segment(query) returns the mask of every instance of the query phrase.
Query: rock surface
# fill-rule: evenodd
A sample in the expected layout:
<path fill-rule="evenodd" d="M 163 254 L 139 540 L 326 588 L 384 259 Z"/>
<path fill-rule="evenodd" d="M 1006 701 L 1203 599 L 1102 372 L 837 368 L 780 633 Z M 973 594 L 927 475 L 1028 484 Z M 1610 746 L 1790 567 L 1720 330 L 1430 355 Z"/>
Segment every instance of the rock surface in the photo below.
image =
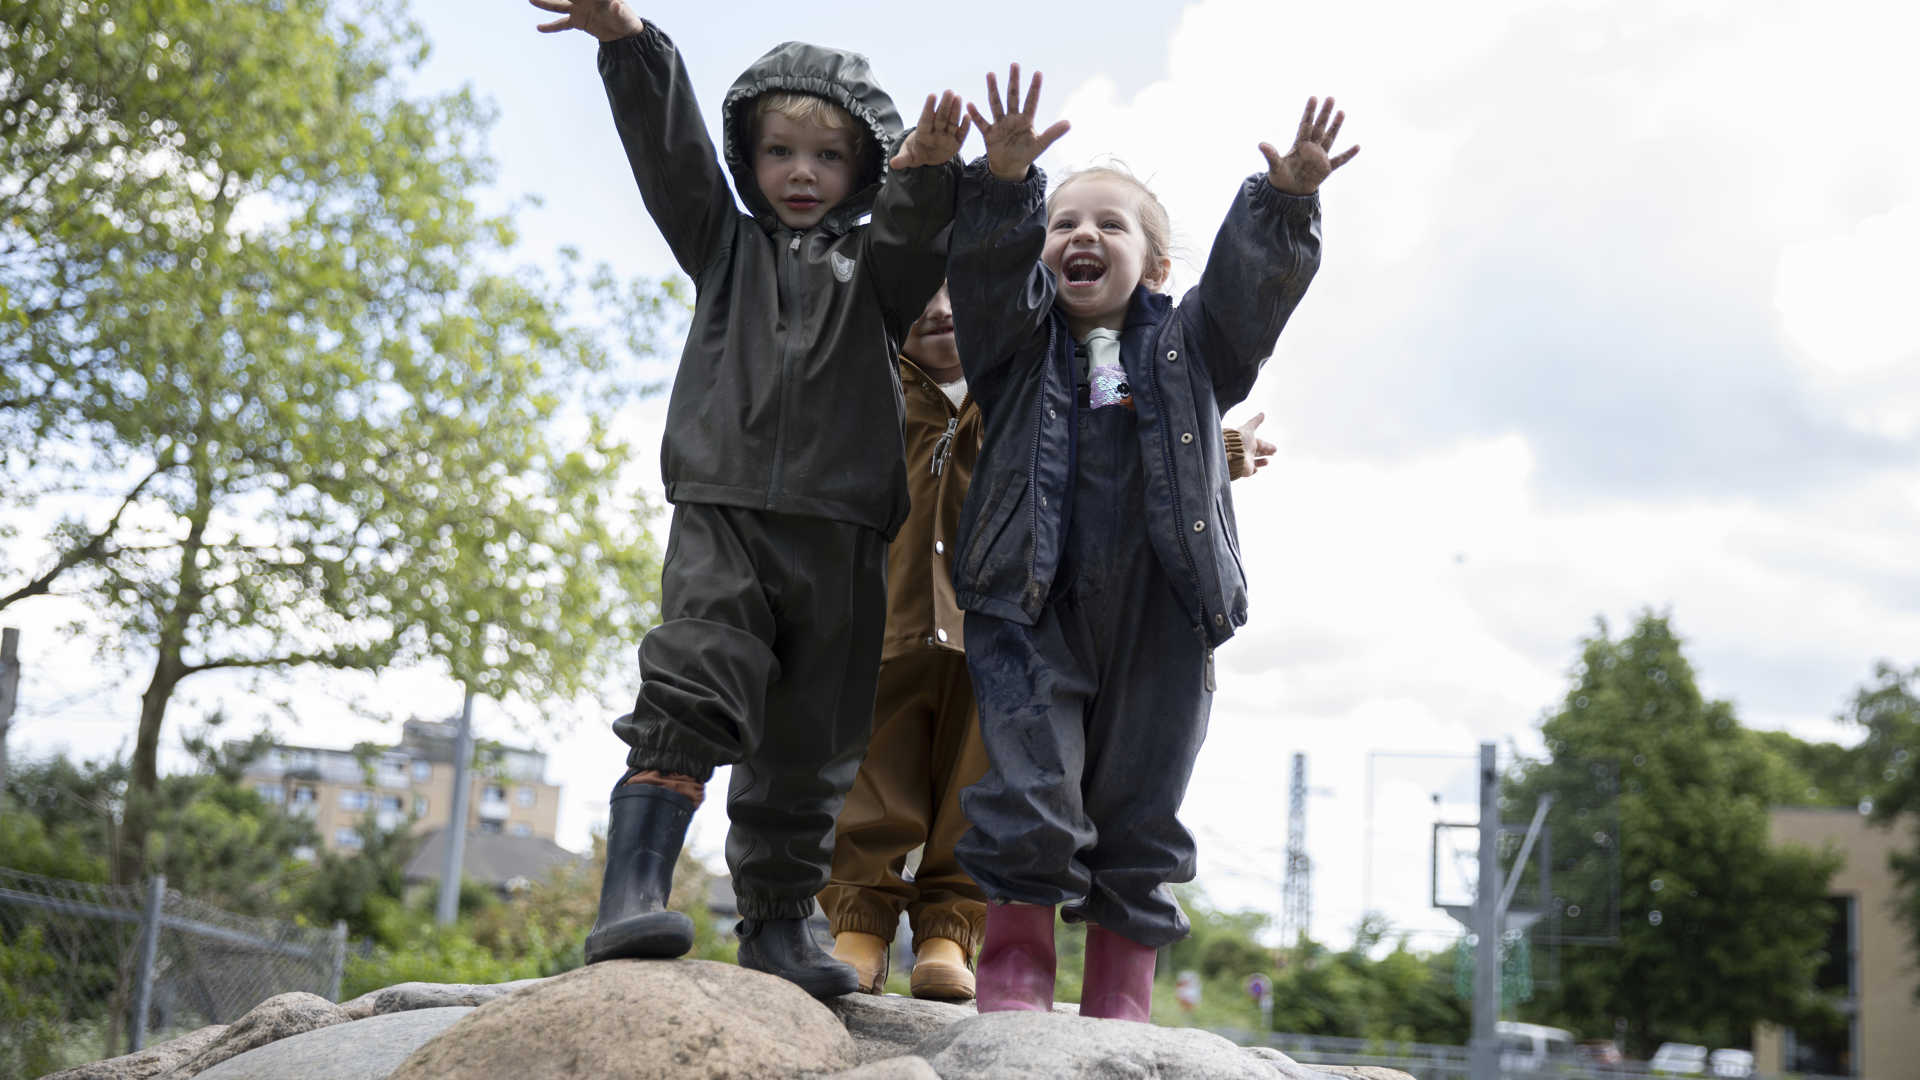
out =
<path fill-rule="evenodd" d="M 165 1080 L 187 1080 L 228 1059 L 257 1048 L 304 1032 L 345 1022 L 347 1018 L 340 1006 L 312 993 L 292 992 L 268 998 L 231 1025 L 202 1051 L 184 1060 L 162 1075 Z"/>
<path fill-rule="evenodd" d="M 926 1060 L 914 1055 L 905 1055 L 870 1062 L 845 1072 L 834 1074 L 829 1080 L 943 1080 Z"/>
<path fill-rule="evenodd" d="M 568 972 L 491 1001 L 420 1048 L 392 1076 L 394 1080 L 536 1080 L 577 1077 L 611 1080 L 699 1077 L 775 1080 L 843 1071 L 857 1065 L 854 1040 L 832 1013 L 793 984 L 728 964 L 683 959 L 678 961 L 611 961 Z"/>
<path fill-rule="evenodd" d="M 1054 1014 L 1002 1013 L 979 1016 L 973 1007 L 894 996 L 853 995 L 820 1003 L 782 980 L 727 964 L 682 960 L 611 962 L 550 978 L 495 985 L 401 983 L 336 1006 L 308 993 L 270 998 L 233 1025 L 208 1027 L 140 1053 L 67 1070 L 45 1080 L 247 1080 L 295 1076 L 305 1080 L 432 1080 L 561 1078 L 802 1077 L 824 1080 L 1095 1080 L 1229 1078 L 1252 1080 L 1412 1080 L 1404 1072 L 1376 1067 L 1307 1067 L 1268 1047 L 1243 1048 L 1206 1031 L 1080 1018 L 1072 1005 L 1057 1005 Z"/>
<path fill-rule="evenodd" d="M 90 1063 L 48 1075 L 42 1080 L 148 1080 L 199 1054 L 215 1042 L 227 1029 L 227 1025 L 211 1025 L 134 1053 Z"/>
<path fill-rule="evenodd" d="M 1211 1032 L 1055 1014 L 1004 1012 L 976 1016 L 953 1025 L 923 1042 L 914 1052 L 927 1060 L 942 1080 L 1132 1080 L 1324 1080 L 1325 1075 L 1301 1066 L 1274 1051 L 1256 1055 Z"/>
<path fill-rule="evenodd" d="M 496 984 L 443 984 L 419 982 L 408 982 L 369 992 L 342 1004 L 341 1008 L 350 1020 L 360 1020 L 371 1016 L 423 1009 L 458 1006 L 477 1006 L 543 980 L 528 979 Z"/>
<path fill-rule="evenodd" d="M 198 1074 L 197 1080 L 382 1080 L 392 1074 L 415 1050 L 470 1013 L 473 1006 L 449 1006 L 390 1013 L 311 1030 L 232 1057 Z"/>
<path fill-rule="evenodd" d="M 842 1022 L 855 1042 L 858 1059 L 862 1063 L 878 1061 L 912 1053 L 923 1040 L 957 1022 L 976 1015 L 973 1006 L 922 1000 L 894 995 L 878 996 L 863 994 L 851 994 L 822 1003 Z"/>

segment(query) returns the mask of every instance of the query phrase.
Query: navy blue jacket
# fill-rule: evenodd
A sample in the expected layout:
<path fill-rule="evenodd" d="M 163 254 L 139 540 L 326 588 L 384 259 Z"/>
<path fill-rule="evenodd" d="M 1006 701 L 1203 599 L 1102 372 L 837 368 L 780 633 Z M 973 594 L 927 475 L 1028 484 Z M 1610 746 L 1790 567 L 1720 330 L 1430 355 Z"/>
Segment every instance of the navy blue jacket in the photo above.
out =
<path fill-rule="evenodd" d="M 1318 198 L 1284 196 L 1258 174 L 1243 183 L 1214 242 L 1201 280 L 1176 306 L 1168 296 L 1137 289 L 1121 333 L 1121 355 L 1137 412 L 1150 539 L 1194 626 L 1213 646 L 1225 641 L 1246 620 L 1246 585 L 1238 547 L 1220 420 L 1223 410 L 1243 400 L 1318 266 L 1320 247 Z M 984 412 L 987 430 L 959 527 L 953 570 L 957 599 L 966 610 L 1033 625 L 1051 594 L 1071 521 L 1077 368 L 1066 318 L 1055 306 L 1056 278 L 1040 261 L 1046 232 L 1045 177 L 1035 168 L 1023 183 L 996 180 L 981 159 L 968 167 L 961 180 L 948 271 L 956 337 L 971 394 Z"/>

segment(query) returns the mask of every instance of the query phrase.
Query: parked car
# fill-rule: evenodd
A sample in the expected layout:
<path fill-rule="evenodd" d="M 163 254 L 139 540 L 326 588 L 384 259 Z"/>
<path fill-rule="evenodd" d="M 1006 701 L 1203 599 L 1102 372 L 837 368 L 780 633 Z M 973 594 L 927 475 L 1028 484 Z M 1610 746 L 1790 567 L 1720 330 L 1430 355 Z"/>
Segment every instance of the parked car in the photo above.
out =
<path fill-rule="evenodd" d="M 1624 1057 L 1618 1046 L 1610 1040 L 1587 1040 L 1579 1044 L 1580 1052 L 1587 1062 L 1598 1065 L 1620 1065 L 1624 1063 Z"/>
<path fill-rule="evenodd" d="M 1526 1023 L 1502 1021 L 1495 1026 L 1501 1045 L 1501 1069 L 1503 1073 L 1527 1073 L 1543 1071 L 1551 1064 L 1578 1060 L 1574 1036 L 1567 1030 Z"/>
<path fill-rule="evenodd" d="M 1705 1071 L 1708 1059 L 1708 1049 L 1701 1045 L 1668 1042 L 1660 1045 L 1648 1064 L 1649 1071 L 1674 1075 L 1700 1075 Z"/>
<path fill-rule="evenodd" d="M 1716 1078 L 1730 1078 L 1730 1080 L 1745 1080 L 1754 1074 L 1754 1056 L 1750 1051 L 1737 1049 L 1718 1049 L 1711 1052 L 1709 1059 L 1709 1073 Z"/>

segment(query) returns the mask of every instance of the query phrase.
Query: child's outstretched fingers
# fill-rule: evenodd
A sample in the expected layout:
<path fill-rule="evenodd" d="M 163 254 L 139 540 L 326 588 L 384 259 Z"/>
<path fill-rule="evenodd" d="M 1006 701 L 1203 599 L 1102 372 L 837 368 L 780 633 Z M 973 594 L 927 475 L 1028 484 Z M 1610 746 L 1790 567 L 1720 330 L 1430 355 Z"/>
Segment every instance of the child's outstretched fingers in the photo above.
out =
<path fill-rule="evenodd" d="M 564 16 L 536 26 L 540 33 L 558 33 L 570 29 L 581 29 L 601 41 L 610 41 L 640 33 L 645 24 L 620 0 L 528 0 L 534 7 Z"/>
<path fill-rule="evenodd" d="M 1283 157 L 1271 143 L 1260 143 L 1259 148 L 1269 165 L 1268 180 L 1279 191 L 1298 196 L 1311 195 L 1332 172 L 1352 160 L 1360 148 L 1356 145 L 1335 156 L 1329 156 L 1344 119 L 1344 113 L 1335 111 L 1335 100 L 1330 96 L 1322 103 L 1310 96 L 1301 118 L 1291 150 Z"/>
<path fill-rule="evenodd" d="M 1004 105 L 994 74 L 987 74 L 988 97 L 991 119 L 982 115 L 972 102 L 967 105 L 969 120 L 980 129 L 986 145 L 989 169 L 999 179 L 1017 181 L 1024 179 L 1032 163 L 1071 128 L 1065 119 L 1055 123 L 1043 132 L 1034 132 L 1035 114 L 1042 84 L 1042 73 L 1034 72 L 1023 105 L 1019 84 L 1019 64 L 1010 65 L 1007 93 Z"/>
<path fill-rule="evenodd" d="M 937 102 L 934 95 L 929 94 L 925 100 L 919 120 L 888 165 L 891 170 L 939 164 L 952 159 L 959 151 L 971 129 L 971 120 L 962 115 L 961 98 L 951 90 L 942 92 Z"/>

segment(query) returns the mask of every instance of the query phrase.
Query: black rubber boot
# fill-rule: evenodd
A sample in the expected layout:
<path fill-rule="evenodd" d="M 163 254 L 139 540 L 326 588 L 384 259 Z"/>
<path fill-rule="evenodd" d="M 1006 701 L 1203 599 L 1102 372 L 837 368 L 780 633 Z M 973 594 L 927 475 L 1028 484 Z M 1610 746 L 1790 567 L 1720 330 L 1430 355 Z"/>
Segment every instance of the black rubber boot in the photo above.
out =
<path fill-rule="evenodd" d="M 804 917 L 772 920 L 742 919 L 735 929 L 740 939 L 737 961 L 740 966 L 778 976 L 794 983 L 816 998 L 836 997 L 859 990 L 859 976 L 851 966 L 835 959 L 815 941 Z"/>
<path fill-rule="evenodd" d="M 611 796 L 606 865 L 596 923 L 585 942 L 585 957 L 588 964 L 611 959 L 680 957 L 692 948 L 694 932 L 691 919 L 683 913 L 666 909 L 675 864 L 695 807 L 690 799 L 667 788 L 650 784 L 627 784 L 624 777 Z"/>

